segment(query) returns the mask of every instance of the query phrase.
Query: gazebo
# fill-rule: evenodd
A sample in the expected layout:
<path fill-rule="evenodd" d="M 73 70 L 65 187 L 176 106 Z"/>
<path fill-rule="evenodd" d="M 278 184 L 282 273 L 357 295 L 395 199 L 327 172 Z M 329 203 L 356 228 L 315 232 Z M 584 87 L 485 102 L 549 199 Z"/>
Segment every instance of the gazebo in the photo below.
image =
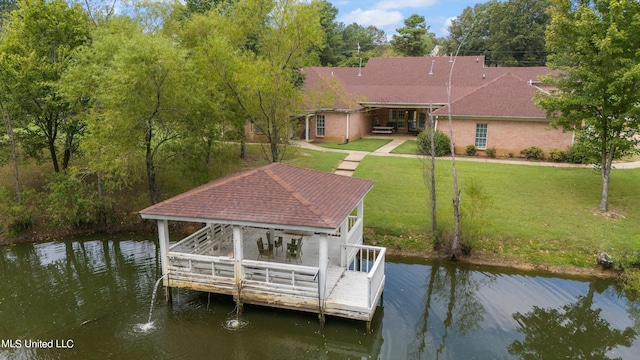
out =
<path fill-rule="evenodd" d="M 163 283 L 167 290 L 167 301 L 171 301 L 171 287 L 232 295 L 241 312 L 245 303 L 319 313 L 322 325 L 328 315 L 367 321 L 368 328 L 383 291 L 385 280 L 384 268 L 386 248 L 363 245 L 363 200 L 373 185 L 372 181 L 274 163 L 259 168 L 247 170 L 221 178 L 140 211 L 141 218 L 156 220 L 161 254 Z M 202 228 L 175 243 L 170 242 L 168 221 L 198 223 L 203 224 Z"/>

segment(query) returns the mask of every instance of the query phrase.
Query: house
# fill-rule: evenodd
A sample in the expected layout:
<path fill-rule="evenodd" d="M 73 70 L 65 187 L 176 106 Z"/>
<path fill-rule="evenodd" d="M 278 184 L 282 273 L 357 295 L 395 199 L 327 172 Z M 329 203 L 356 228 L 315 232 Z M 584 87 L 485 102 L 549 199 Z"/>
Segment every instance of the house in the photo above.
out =
<path fill-rule="evenodd" d="M 381 299 L 385 281 L 385 248 L 363 245 L 363 200 L 373 185 L 372 181 L 274 163 L 255 169 L 250 169 L 221 178 L 140 211 L 141 218 L 157 221 L 162 265 L 162 279 L 167 291 L 167 301 L 171 299 L 171 288 L 182 288 L 231 295 L 241 311 L 244 304 L 251 304 L 318 313 L 323 324 L 326 315 L 366 321 L 368 329 Z M 170 242 L 168 221 L 184 222 L 201 224 L 197 231 L 175 242 Z"/>
<path fill-rule="evenodd" d="M 566 149 L 573 141 L 572 134 L 551 127 L 544 111 L 535 107 L 533 99 L 536 93 L 550 90 L 548 85 L 539 81 L 539 76 L 551 74 L 551 69 L 544 67 L 485 67 L 483 56 L 463 56 L 457 58 L 443 57 L 372 58 L 363 68 L 341 68 L 313 67 L 304 69 L 306 113 L 301 119 L 302 130 L 297 136 L 308 141 L 327 141 L 348 142 L 367 136 L 379 134 L 416 134 L 429 126 L 432 121 L 437 129 L 449 132 L 448 119 L 451 114 L 457 152 L 461 152 L 469 144 L 475 144 L 479 150 L 495 147 L 498 154 L 518 153 L 521 149 L 532 146 L 539 146 L 547 152 L 552 148 Z M 450 95 L 447 89 L 451 82 Z"/>

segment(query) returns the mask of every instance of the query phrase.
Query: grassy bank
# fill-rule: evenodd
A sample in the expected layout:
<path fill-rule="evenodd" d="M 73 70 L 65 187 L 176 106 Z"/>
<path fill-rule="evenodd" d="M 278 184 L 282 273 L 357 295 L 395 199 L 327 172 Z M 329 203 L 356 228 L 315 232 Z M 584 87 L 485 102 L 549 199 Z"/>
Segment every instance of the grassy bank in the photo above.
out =
<path fill-rule="evenodd" d="M 601 179 L 598 173 L 591 169 L 542 167 L 489 163 L 457 162 L 462 206 L 469 206 L 469 198 L 464 191 L 472 184 L 480 184 L 487 199 L 480 237 L 471 243 L 474 249 L 493 253 L 507 258 L 538 264 L 592 266 L 599 251 L 606 251 L 617 259 L 640 248 L 640 170 L 613 170 L 609 198 L 611 211 L 608 217 L 595 211 L 600 199 Z M 420 159 L 381 157 L 366 157 L 353 175 L 376 180 L 375 186 L 365 201 L 365 225 L 369 230 L 369 239 L 387 247 L 419 251 L 429 248 L 430 224 L 426 189 L 423 178 L 423 165 Z M 437 160 L 438 219 L 442 227 L 452 227 L 452 181 L 450 161 Z"/>
<path fill-rule="evenodd" d="M 616 260 L 640 248 L 640 170 L 613 170 L 612 175 L 610 197 L 611 212 L 608 217 L 594 211 L 599 201 L 601 182 L 599 173 L 587 168 L 562 168 L 467 162 L 459 161 L 457 165 L 462 193 L 463 221 L 474 226 L 473 250 L 477 253 L 493 255 L 505 259 L 537 265 L 592 267 L 599 251 L 607 251 Z M 432 249 L 429 212 L 427 204 L 427 190 L 424 184 L 422 160 L 410 158 L 366 156 L 353 176 L 375 180 L 375 186 L 365 200 L 365 235 L 368 243 L 386 246 L 393 252 L 426 253 Z M 148 205 L 144 181 L 139 181 L 117 193 L 115 204 L 118 225 L 141 221 L 136 212 Z M 437 160 L 438 219 L 440 228 L 445 235 L 453 227 L 451 199 L 452 195 L 451 168 L 449 160 Z M 214 164 L 206 181 L 246 168 L 264 165 L 259 146 L 248 146 L 248 160 L 242 161 L 228 154 L 238 154 L 237 145 L 228 144 Z M 325 171 L 333 171 L 346 154 L 342 153 L 316 151 L 290 147 L 284 163 Z M 203 183 L 167 166 L 158 173 L 164 199 Z M 485 209 L 474 216 L 468 216 L 470 205 L 475 205 L 466 191 L 473 184 L 483 190 Z M 31 180 L 24 182 L 32 186 L 42 177 L 31 176 L 44 170 L 42 166 L 35 165 L 24 170 Z M 36 231 L 45 233 L 51 230 L 44 217 L 37 224 Z M 10 188 L 8 176 L 1 185 Z M 463 235 L 469 235 L 469 228 L 463 228 Z M 40 183 L 38 192 L 46 192 Z"/>

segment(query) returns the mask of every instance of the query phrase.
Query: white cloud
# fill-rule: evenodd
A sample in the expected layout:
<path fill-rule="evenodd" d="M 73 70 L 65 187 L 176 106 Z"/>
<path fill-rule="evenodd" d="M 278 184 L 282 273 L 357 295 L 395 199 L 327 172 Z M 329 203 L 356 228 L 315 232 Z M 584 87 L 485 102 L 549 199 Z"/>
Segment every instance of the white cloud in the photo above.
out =
<path fill-rule="evenodd" d="M 438 2 L 437 0 L 382 0 L 375 5 L 376 8 L 381 9 L 387 10 L 392 9 L 417 8 L 423 8 L 431 6 Z"/>
<path fill-rule="evenodd" d="M 372 25 L 378 28 L 385 28 L 391 25 L 402 24 L 404 18 L 401 12 L 397 11 L 388 11 L 379 9 L 363 10 L 358 8 L 340 19 L 340 21 L 347 25 L 351 24 L 355 22 L 363 26 L 367 26 Z"/>
<path fill-rule="evenodd" d="M 449 28 L 451 25 L 453 20 L 457 18 L 457 16 L 455 17 L 450 17 L 446 19 L 440 31 L 440 33 L 443 35 L 441 36 L 445 36 L 449 35 Z"/>

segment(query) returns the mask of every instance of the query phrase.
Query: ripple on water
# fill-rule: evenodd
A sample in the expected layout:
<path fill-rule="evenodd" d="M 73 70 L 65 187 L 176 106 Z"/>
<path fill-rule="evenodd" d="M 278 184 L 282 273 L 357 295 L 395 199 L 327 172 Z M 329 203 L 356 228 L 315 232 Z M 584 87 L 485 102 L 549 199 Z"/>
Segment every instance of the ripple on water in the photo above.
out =
<path fill-rule="evenodd" d="M 240 318 L 236 316 L 229 318 L 224 322 L 223 327 L 225 329 L 229 331 L 237 331 L 247 327 L 249 324 L 249 322 Z"/>

